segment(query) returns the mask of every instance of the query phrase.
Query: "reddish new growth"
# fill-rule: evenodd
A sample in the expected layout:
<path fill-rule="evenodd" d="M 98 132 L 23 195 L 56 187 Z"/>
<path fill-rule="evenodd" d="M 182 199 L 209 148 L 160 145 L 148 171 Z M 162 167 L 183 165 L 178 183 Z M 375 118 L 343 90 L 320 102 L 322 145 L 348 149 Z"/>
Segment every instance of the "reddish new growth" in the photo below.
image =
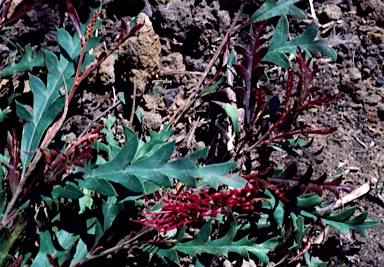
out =
<path fill-rule="evenodd" d="M 155 202 L 153 203 L 162 205 L 162 210 L 158 211 L 147 211 L 143 212 L 144 218 L 137 221 L 146 226 L 154 227 L 155 229 L 162 230 L 166 232 L 176 228 L 182 225 L 188 224 L 209 217 L 215 217 L 219 214 L 229 214 L 232 208 L 237 208 L 245 211 L 254 209 L 253 204 L 255 201 L 260 200 L 260 198 L 256 198 L 259 188 L 257 180 L 250 180 L 244 188 L 217 192 L 211 192 L 208 187 L 204 187 L 194 190 L 186 188 L 177 195 L 169 193 L 165 193 L 161 202 Z"/>

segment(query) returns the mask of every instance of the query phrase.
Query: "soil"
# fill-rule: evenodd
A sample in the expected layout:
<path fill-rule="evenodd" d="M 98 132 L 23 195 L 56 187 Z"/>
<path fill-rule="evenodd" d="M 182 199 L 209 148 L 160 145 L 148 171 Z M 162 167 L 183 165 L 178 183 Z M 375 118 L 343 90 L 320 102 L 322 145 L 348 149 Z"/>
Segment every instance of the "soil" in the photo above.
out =
<path fill-rule="evenodd" d="M 358 187 L 369 182 L 370 192 L 353 202 L 358 208 L 358 212 L 369 211 L 369 218 L 380 222 L 377 228 L 367 230 L 368 237 L 364 238 L 354 233 L 345 236 L 335 232 L 325 241 L 325 245 L 313 246 L 312 250 L 324 261 L 345 262 L 351 266 L 384 266 L 383 241 L 384 201 L 383 182 L 384 168 L 384 102 L 384 60 L 384 0 L 343 1 L 315 1 L 314 8 L 320 28 L 320 37 L 337 51 L 337 61 L 332 60 L 321 54 L 315 54 L 313 65 L 321 70 L 314 82 L 328 94 L 338 94 L 342 99 L 308 111 L 301 119 L 320 127 L 338 126 L 338 130 L 331 135 L 316 138 L 316 145 L 325 147 L 322 154 L 323 162 L 316 171 L 331 174 L 344 173 L 345 182 Z M 145 25 L 136 35 L 121 46 L 118 57 L 111 57 L 101 67 L 82 87 L 70 109 L 70 113 L 62 133 L 75 138 L 94 120 L 114 104 L 117 92 L 124 92 L 128 103 L 118 105 L 107 113 L 118 118 L 119 124 L 130 124 L 132 99 L 128 96 L 136 94 L 135 104 L 140 107 L 143 123 L 140 131 L 159 130 L 162 125 L 168 122 L 191 92 L 207 66 L 227 31 L 240 5 L 240 1 L 153 0 L 148 2 L 136 0 L 103 0 L 103 10 L 100 16 L 105 20 L 98 33 L 103 37 L 103 46 L 107 47 L 116 40 L 120 30 L 120 19 L 129 20 L 143 10 L 138 20 Z M 63 27 L 72 30 L 66 10 L 65 1 L 45 1 L 4 32 L 4 36 L 21 45 L 39 46 L 45 44 L 55 51 L 59 51 L 55 38 L 56 28 Z M 203 146 L 211 146 L 215 141 L 206 122 L 217 114 L 219 107 L 214 104 L 196 103 L 185 116 L 175 125 L 178 154 L 184 154 Z M 6 96 L 14 92 L 23 92 L 27 75 L 15 75 L 12 79 L 2 81 L 1 93 Z M 270 73 L 271 82 L 270 91 L 281 91 L 287 72 L 282 69 L 275 73 Z M 230 153 L 217 156 L 212 148 L 207 163 L 232 159 Z M 73 1 L 83 20 L 87 19 L 88 6 L 82 1 Z M 290 23 L 291 36 L 298 34 L 305 22 L 292 19 Z M 6 41 L 0 44 L 3 59 L 10 57 L 13 49 Z M 260 3 L 256 2 L 246 7 L 240 21 L 247 19 Z M 312 18 L 308 1 L 302 1 L 297 5 Z M 219 67 L 219 60 L 210 71 L 206 83 Z M 0 103 L 2 108 L 7 105 L 4 96 Z M 100 53 L 103 47 L 97 47 L 94 54 Z M 232 42 L 240 42 L 237 34 Z M 115 130 L 121 133 L 121 126 Z"/>

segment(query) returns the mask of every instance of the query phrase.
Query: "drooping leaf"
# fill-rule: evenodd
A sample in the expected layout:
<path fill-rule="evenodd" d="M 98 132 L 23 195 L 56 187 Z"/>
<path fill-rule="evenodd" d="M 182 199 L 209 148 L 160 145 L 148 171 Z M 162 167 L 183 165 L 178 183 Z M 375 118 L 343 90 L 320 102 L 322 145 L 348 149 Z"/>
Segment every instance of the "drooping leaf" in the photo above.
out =
<path fill-rule="evenodd" d="M 301 35 L 289 41 L 288 40 L 289 34 L 289 30 L 287 17 L 284 15 L 280 18 L 276 27 L 275 32 L 270 42 L 268 52 L 263 59 L 263 61 L 271 62 L 284 68 L 291 68 L 292 66 L 288 57 L 287 54 L 296 54 L 296 50 L 298 45 L 302 51 L 319 51 L 324 53 L 330 57 L 335 60 L 336 58 L 336 52 L 331 48 L 326 46 L 323 40 L 314 40 L 317 36 L 318 32 L 318 27 L 315 23 L 311 23 L 304 31 Z"/>
<path fill-rule="evenodd" d="M 266 20 L 273 17 L 287 15 L 291 15 L 296 18 L 300 19 L 304 19 L 307 17 L 306 16 L 302 10 L 301 10 L 292 4 L 300 1 L 298 0 L 278 0 L 280 1 L 272 0 L 266 0 L 260 8 L 255 12 L 253 14 L 250 19 L 254 22 L 258 22 L 261 21 Z"/>
<path fill-rule="evenodd" d="M 143 247 L 143 250 L 167 257 L 173 261 L 178 259 L 178 251 L 193 257 L 200 254 L 205 253 L 217 256 L 223 256 L 227 257 L 229 253 L 239 253 L 244 259 L 249 259 L 249 253 L 253 254 L 263 262 L 268 264 L 269 260 L 268 253 L 273 250 L 281 243 L 278 238 L 273 238 L 261 243 L 256 243 L 256 239 L 248 239 L 248 237 L 244 237 L 237 241 L 234 241 L 237 231 L 237 225 L 234 221 L 229 231 L 221 238 L 211 240 L 212 226 L 212 222 L 208 220 L 200 230 L 195 239 L 183 243 L 179 238 L 175 244 L 167 249 L 163 248 Z"/>

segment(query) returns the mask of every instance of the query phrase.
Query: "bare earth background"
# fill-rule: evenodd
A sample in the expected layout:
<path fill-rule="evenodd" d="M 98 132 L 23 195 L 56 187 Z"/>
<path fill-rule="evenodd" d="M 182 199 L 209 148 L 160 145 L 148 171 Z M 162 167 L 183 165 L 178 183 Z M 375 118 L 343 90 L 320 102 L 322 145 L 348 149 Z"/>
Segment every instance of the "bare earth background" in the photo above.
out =
<path fill-rule="evenodd" d="M 301 118 L 321 127 L 338 126 L 338 131 L 325 138 L 317 138 L 316 146 L 326 146 L 322 155 L 324 161 L 317 171 L 326 172 L 331 175 L 343 172 L 345 181 L 358 187 L 365 183 L 370 183 L 370 192 L 354 202 L 360 212 L 368 210 L 371 218 L 380 221 L 377 228 L 368 230 L 368 238 L 363 238 L 353 233 L 345 236 L 332 231 L 324 245 L 313 246 L 312 250 L 319 252 L 323 260 L 344 261 L 353 266 L 384 266 L 383 210 L 384 198 L 382 177 L 384 173 L 383 135 L 384 117 L 384 80 L 383 76 L 384 56 L 384 2 L 380 0 L 344 1 L 332 0 L 326 1 L 315 1 L 314 5 L 320 28 L 321 37 L 337 51 L 337 60 L 333 61 L 322 54 L 315 54 L 314 66 L 322 69 L 315 82 L 328 93 L 341 95 L 341 100 L 310 111 Z M 145 24 L 142 30 L 148 32 L 130 40 L 119 50 L 119 57 L 111 58 L 83 86 L 71 108 L 70 114 L 62 133 L 74 138 L 82 132 L 90 122 L 99 116 L 115 103 L 114 94 L 123 91 L 128 99 L 133 92 L 132 82 L 137 83 L 136 102 L 142 109 L 144 123 L 141 131 L 158 130 L 162 124 L 166 123 L 188 95 L 215 52 L 239 7 L 239 1 L 152 0 L 147 4 L 140 0 L 103 0 L 103 10 L 100 16 L 105 20 L 99 31 L 106 47 L 117 38 L 120 26 L 120 18 L 129 20 L 143 9 L 148 16 L 140 15 Z M 70 27 L 64 1 L 45 1 L 20 21 L 6 30 L 3 34 L 23 47 L 28 44 L 38 47 L 44 43 L 58 51 L 55 35 L 58 27 Z M 213 134 L 204 128 L 204 122 L 212 111 L 208 104 L 194 105 L 186 116 L 176 125 L 178 154 L 183 154 L 200 146 L 211 146 L 214 139 L 205 137 Z M 6 96 L 14 92 L 28 91 L 24 84 L 29 75 L 23 74 L 1 82 L 0 108 L 6 107 Z M 104 116 L 110 114 L 118 117 L 117 135 L 121 134 L 121 125 L 127 122 L 132 108 L 129 103 L 110 110 Z M 271 79 L 270 92 L 282 91 L 287 72 L 283 69 L 274 69 L 268 73 Z M 73 1 L 85 21 L 88 15 L 89 5 L 97 7 L 97 1 Z M 300 33 L 310 21 L 299 21 L 291 19 L 290 24 L 290 35 L 294 36 Z M 264 1 L 256 1 L 246 7 L 241 20 L 245 20 Z M 0 46 L 2 60 L 13 54 L 10 45 L 4 41 Z M 308 13 L 308 17 L 312 18 L 308 1 L 302 1 L 297 5 Z M 99 54 L 102 48 L 96 48 L 94 52 Z M 238 42 L 235 35 L 232 42 Z M 23 94 L 24 98 L 28 99 L 28 94 Z"/>

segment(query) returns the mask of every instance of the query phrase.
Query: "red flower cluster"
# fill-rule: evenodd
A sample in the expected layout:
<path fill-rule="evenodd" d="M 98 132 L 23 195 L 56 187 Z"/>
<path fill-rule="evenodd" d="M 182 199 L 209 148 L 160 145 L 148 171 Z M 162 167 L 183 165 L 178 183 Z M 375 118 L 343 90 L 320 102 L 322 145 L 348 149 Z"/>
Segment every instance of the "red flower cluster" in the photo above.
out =
<path fill-rule="evenodd" d="M 259 188 L 257 180 L 250 180 L 244 188 L 217 192 L 213 191 L 208 186 L 197 189 L 184 188 L 184 190 L 177 195 L 169 193 L 165 193 L 161 202 L 155 202 L 153 203 L 162 205 L 161 211 L 147 211 L 143 212 L 144 218 L 136 221 L 146 226 L 153 227 L 166 232 L 176 228 L 182 225 L 187 224 L 209 217 L 215 217 L 219 214 L 228 214 L 234 207 L 246 211 L 254 210 L 253 204 L 257 199 L 258 190 Z"/>

